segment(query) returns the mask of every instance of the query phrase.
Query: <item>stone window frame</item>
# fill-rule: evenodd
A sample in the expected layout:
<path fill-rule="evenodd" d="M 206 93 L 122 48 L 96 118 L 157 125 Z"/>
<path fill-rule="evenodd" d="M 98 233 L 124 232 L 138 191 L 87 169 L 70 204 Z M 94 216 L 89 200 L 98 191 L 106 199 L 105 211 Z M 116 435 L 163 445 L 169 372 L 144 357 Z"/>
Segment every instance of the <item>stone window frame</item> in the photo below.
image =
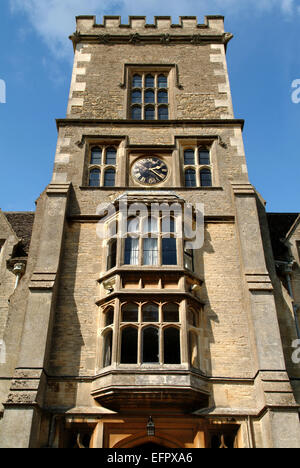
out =
<path fill-rule="evenodd" d="M 196 146 L 187 144 L 182 147 L 183 160 L 182 165 L 183 163 L 183 176 L 184 186 L 188 188 L 196 187 L 199 188 L 204 187 L 202 188 L 213 187 L 214 185 L 214 175 L 212 162 L 211 147 L 210 145 L 202 144 Z M 191 187 L 186 185 L 186 171 L 191 170 L 195 171 L 196 179 L 196 185 Z M 207 186 L 201 184 L 201 172 L 204 170 L 209 170 L 211 175 L 211 185 Z M 200 164 L 199 155 L 200 150 L 204 150 L 209 152 L 210 158 L 210 164 Z M 185 164 L 185 160 L 184 158 L 185 152 L 193 149 L 194 153 L 194 164 Z"/>
<path fill-rule="evenodd" d="M 296 240 L 296 251 L 298 255 L 298 263 L 300 266 L 300 240 Z"/>
<path fill-rule="evenodd" d="M 118 299 L 109 303 L 103 307 L 100 317 L 100 328 L 99 332 L 100 342 L 99 350 L 100 354 L 98 361 L 99 365 L 99 370 L 107 371 L 110 367 L 127 368 L 164 368 L 173 369 L 177 367 L 181 368 L 185 363 L 191 369 L 201 371 L 201 339 L 200 316 L 202 310 L 197 311 L 190 304 L 186 304 L 186 300 L 182 300 L 169 298 L 159 300 L 147 298 L 143 299 L 129 298 L 122 301 Z M 159 357 L 158 362 L 152 363 L 143 362 L 143 330 L 147 329 L 149 326 L 158 330 L 158 341 Z M 129 328 L 137 330 L 137 363 L 122 363 L 122 331 Z M 165 336 L 164 331 L 171 328 L 179 331 L 179 346 L 180 362 L 171 364 L 165 362 L 165 345 L 164 340 Z M 158 307 L 158 321 L 143 321 L 143 308 L 148 305 L 155 305 Z M 164 321 L 164 307 L 171 304 L 178 306 L 178 322 Z M 138 312 L 137 321 L 123 321 L 122 315 L 124 308 L 129 305 L 136 305 Z M 190 350 L 189 337 L 191 333 L 196 337 L 195 344 L 197 348 L 197 366 L 193 365 Z M 107 346 L 106 346 L 107 338 L 111 336 L 110 353 L 110 363 L 106 359 Z M 110 324 L 106 324 L 106 315 L 113 308 L 114 312 L 113 317 L 114 321 Z M 196 317 L 196 323 L 191 324 L 189 320 L 188 313 L 192 308 Z"/>
<path fill-rule="evenodd" d="M 109 186 L 105 184 L 105 175 L 108 170 L 114 170 L 115 174 L 115 178 L 114 185 L 110 186 L 115 188 L 116 184 L 117 171 L 118 163 L 118 157 L 119 147 L 116 143 L 109 144 L 111 143 L 100 143 L 102 142 L 96 143 L 89 143 L 88 154 L 88 162 L 89 160 L 88 169 L 88 179 L 87 186 L 94 187 L 90 185 L 90 175 L 92 171 L 96 169 L 100 171 L 100 175 L 99 187 L 105 187 Z M 106 158 L 107 150 L 113 148 L 116 152 L 116 160 L 115 165 L 109 164 L 106 163 Z M 97 164 L 93 163 L 92 158 L 92 151 L 96 148 L 102 149 L 101 164 Z"/>
<path fill-rule="evenodd" d="M 126 118 L 132 121 L 132 109 L 138 106 L 141 110 L 141 119 L 137 120 L 146 122 L 151 120 L 145 119 L 145 107 L 154 106 L 155 110 L 155 116 L 154 120 L 162 122 L 174 118 L 174 87 L 178 86 L 178 70 L 176 65 L 162 64 L 157 65 L 155 64 L 126 64 L 124 74 L 125 77 L 124 82 L 121 86 L 123 88 L 127 87 L 127 105 Z M 155 103 L 145 102 L 145 94 L 147 90 L 154 90 L 155 99 Z M 142 87 L 132 87 L 132 82 L 134 75 L 141 75 L 142 79 Z M 167 88 L 158 88 L 158 79 L 159 75 L 163 75 L 167 77 Z M 158 98 L 159 91 L 166 91 L 168 94 L 168 103 L 159 103 Z M 141 103 L 132 102 L 132 92 L 141 90 Z M 152 74 L 155 80 L 153 89 L 146 86 L 146 76 Z M 159 119 L 159 108 L 168 108 L 168 119 Z"/>
<path fill-rule="evenodd" d="M 155 238 L 159 239 L 157 248 L 158 256 L 158 260 L 157 264 L 152 264 L 148 265 L 143 262 L 143 247 L 144 239 L 147 237 L 147 233 L 142 232 L 135 238 L 139 238 L 138 249 L 138 263 L 125 263 L 126 245 L 126 237 L 118 235 L 119 221 L 119 211 L 107 220 L 104 228 L 106 233 L 105 236 L 106 239 L 103 245 L 105 246 L 106 252 L 104 257 L 103 268 L 106 273 L 112 272 L 116 269 L 124 268 L 130 271 L 137 268 L 150 271 L 162 267 L 166 269 L 182 268 L 190 272 L 195 273 L 195 252 L 189 253 L 186 250 L 186 244 L 191 241 L 185 237 L 176 237 L 177 223 L 175 215 L 171 210 L 170 217 L 170 221 L 174 223 L 174 233 L 170 225 L 170 233 L 163 229 L 163 221 L 166 217 L 160 210 L 158 218 L 157 233 L 153 234 Z M 176 245 L 177 264 L 169 264 L 163 263 L 163 239 L 169 236 L 175 239 Z M 149 212 L 147 217 L 142 215 L 142 223 L 151 218 L 151 212 Z M 187 254 L 190 258 L 192 268 L 187 264 L 186 260 Z M 115 251 L 111 251 L 113 243 Z M 128 221 L 135 220 L 132 216 Z M 181 230 L 184 234 L 184 225 Z M 190 226 L 190 230 L 193 231 L 193 226 Z M 148 232 L 148 236 L 153 235 Z"/>
<path fill-rule="evenodd" d="M 163 219 L 166 217 L 161 214 L 156 218 L 157 222 L 157 230 L 154 232 L 145 232 L 143 228 L 139 227 L 141 231 L 140 235 L 135 238 L 139 238 L 138 247 L 138 262 L 133 264 L 129 263 L 125 263 L 126 243 L 126 238 L 123 240 L 121 252 L 122 252 L 122 258 L 121 265 L 127 267 L 143 267 L 147 268 L 156 267 L 177 267 L 181 264 L 182 250 L 182 239 L 176 237 L 175 232 L 168 232 L 163 231 Z M 176 264 L 169 264 L 163 263 L 163 239 L 166 239 L 168 235 L 176 241 Z M 144 247 L 145 243 L 144 240 L 150 238 L 157 239 L 157 263 L 147 264 L 143 261 L 145 260 L 144 254 L 145 252 Z M 142 222 L 143 226 L 147 220 L 151 219 L 151 213 L 148 213 L 147 218 L 146 216 L 142 218 Z M 175 222 L 175 231 L 176 229 L 176 221 L 173 215 L 170 219 Z M 128 221 L 134 220 L 134 218 L 130 218 Z"/>

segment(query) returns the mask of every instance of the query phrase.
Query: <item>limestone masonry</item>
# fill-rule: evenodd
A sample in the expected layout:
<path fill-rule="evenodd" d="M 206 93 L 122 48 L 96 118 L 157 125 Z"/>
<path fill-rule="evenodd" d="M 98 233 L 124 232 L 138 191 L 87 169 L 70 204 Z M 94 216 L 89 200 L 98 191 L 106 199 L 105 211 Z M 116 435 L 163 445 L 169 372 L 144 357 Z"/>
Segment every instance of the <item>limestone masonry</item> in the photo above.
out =
<path fill-rule="evenodd" d="M 225 31 L 223 16 L 206 16 L 204 24 L 198 24 L 196 17 L 181 17 L 178 25 L 168 17 L 155 17 L 153 24 L 147 24 L 144 17 L 130 17 L 128 24 L 122 24 L 119 17 L 106 16 L 100 25 L 93 16 L 79 16 L 73 36 L 74 63 L 66 118 L 57 120 L 58 140 L 51 182 L 37 200 L 35 213 L 0 213 L 0 448 L 162 448 L 300 448 L 299 406 L 300 400 L 300 213 L 266 213 L 264 199 L 249 182 L 242 134 L 244 122 L 234 116 L 225 52 L 233 36 Z M 200 206 L 204 213 L 203 245 L 193 250 L 188 233 L 178 236 L 183 221 L 171 207 L 184 211 L 189 203 L 195 208 L 188 222 L 195 228 Z M 125 224 L 126 236 L 113 235 L 121 228 L 124 202 L 131 214 Z M 99 235 L 99 224 L 105 230 L 104 238 Z M 168 207 L 172 215 L 165 224 Z M 155 217 L 150 209 L 159 206 Z"/>

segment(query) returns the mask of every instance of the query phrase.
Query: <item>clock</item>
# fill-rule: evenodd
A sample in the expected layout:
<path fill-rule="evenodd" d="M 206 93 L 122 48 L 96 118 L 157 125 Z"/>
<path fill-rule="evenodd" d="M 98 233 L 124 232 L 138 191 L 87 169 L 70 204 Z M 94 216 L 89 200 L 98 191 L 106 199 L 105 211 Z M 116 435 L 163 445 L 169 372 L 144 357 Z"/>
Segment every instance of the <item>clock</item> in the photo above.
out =
<path fill-rule="evenodd" d="M 156 157 L 150 157 L 141 159 L 134 163 L 132 170 L 132 175 L 139 183 L 144 184 L 152 185 L 157 184 L 163 182 L 167 178 L 168 172 L 168 168 L 166 164 L 160 159 Z"/>

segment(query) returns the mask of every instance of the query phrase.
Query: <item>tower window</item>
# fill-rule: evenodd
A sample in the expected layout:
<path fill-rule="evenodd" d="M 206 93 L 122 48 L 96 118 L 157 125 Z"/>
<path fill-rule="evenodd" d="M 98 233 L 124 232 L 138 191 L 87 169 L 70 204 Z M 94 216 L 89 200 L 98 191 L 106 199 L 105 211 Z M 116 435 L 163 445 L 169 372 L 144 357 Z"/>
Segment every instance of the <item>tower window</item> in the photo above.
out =
<path fill-rule="evenodd" d="M 100 185 L 100 170 L 98 169 L 92 169 L 90 172 L 89 182 L 89 186 L 92 187 L 99 187 Z"/>
<path fill-rule="evenodd" d="M 116 156 L 117 152 L 116 152 L 115 148 L 107 148 L 106 153 L 106 165 L 116 165 Z"/>
<path fill-rule="evenodd" d="M 136 74 L 133 76 L 132 83 L 133 88 L 141 88 L 142 86 L 142 76 L 137 74 Z"/>
<path fill-rule="evenodd" d="M 200 171 L 200 178 L 201 186 L 204 187 L 210 187 L 212 186 L 212 182 L 211 171 L 208 169 L 204 169 Z"/>
<path fill-rule="evenodd" d="M 210 152 L 208 150 L 199 148 L 198 152 L 199 156 L 199 165 L 210 165 Z"/>
<path fill-rule="evenodd" d="M 132 95 L 132 103 L 141 103 L 142 101 L 142 94 L 140 90 L 133 90 Z"/>
<path fill-rule="evenodd" d="M 117 166 L 117 149 L 111 146 L 107 146 L 95 146 L 91 148 L 90 153 L 89 181 L 89 186 L 93 187 L 97 187 L 102 186 L 111 187 L 115 186 L 116 171 L 115 167 Z"/>
<path fill-rule="evenodd" d="M 132 120 L 141 120 L 142 116 L 141 107 L 139 106 L 133 106 L 132 109 Z"/>
<path fill-rule="evenodd" d="M 199 147 L 194 149 L 188 148 L 183 151 L 184 165 L 184 171 L 185 187 L 212 187 L 212 178 L 211 157 L 210 150 L 205 147 Z"/>
<path fill-rule="evenodd" d="M 158 94 L 158 103 L 168 103 L 168 95 L 167 91 L 159 91 Z"/>
<path fill-rule="evenodd" d="M 113 268 L 115 268 L 116 264 L 117 250 L 117 241 L 118 240 L 114 239 L 109 242 L 108 252 L 107 263 L 107 270 L 109 270 Z"/>
<path fill-rule="evenodd" d="M 180 304 L 176 302 L 145 302 L 141 300 L 137 302 L 123 302 L 118 310 L 114 309 L 120 301 L 116 301 L 114 306 L 110 304 L 104 312 L 104 328 L 102 334 L 103 345 L 102 364 L 105 368 L 113 363 L 143 365 L 177 365 L 181 364 L 182 348 L 182 332 L 187 329 L 186 338 L 183 342 L 187 352 L 182 354 L 189 356 L 190 365 L 195 368 L 200 368 L 200 332 L 197 326 L 196 312 L 183 300 L 181 304 L 183 308 L 187 307 L 186 314 L 179 314 Z M 119 314 L 115 321 L 114 318 L 115 314 Z M 114 348 L 112 340 L 116 340 Z M 115 329 L 114 323 L 119 323 Z M 116 355 L 112 355 L 113 348 Z M 184 321 L 181 325 L 181 316 Z"/>
<path fill-rule="evenodd" d="M 144 265 L 158 265 L 158 239 L 152 238 L 145 238 L 143 242 L 143 261 Z"/>
<path fill-rule="evenodd" d="M 103 363 L 103 367 L 107 367 L 111 365 L 112 359 L 112 340 L 113 334 L 112 330 L 110 330 L 105 334 L 104 339 L 104 344 Z"/>
<path fill-rule="evenodd" d="M 125 238 L 125 257 L 124 261 L 125 265 L 138 265 L 139 263 L 139 239 L 130 237 Z"/>
<path fill-rule="evenodd" d="M 102 149 L 98 147 L 93 147 L 91 151 L 91 164 L 96 165 L 101 165 L 102 161 Z"/>
<path fill-rule="evenodd" d="M 162 264 L 165 265 L 177 265 L 177 245 L 176 238 L 172 237 L 168 238 L 163 238 L 162 241 Z"/>
<path fill-rule="evenodd" d="M 115 169 L 107 169 L 105 172 L 104 182 L 104 186 L 107 187 L 114 187 L 115 185 Z"/>
<path fill-rule="evenodd" d="M 148 90 L 145 93 L 145 103 L 155 103 L 155 96 L 154 91 Z"/>
<path fill-rule="evenodd" d="M 192 271 L 194 271 L 194 252 L 192 249 L 188 249 L 186 246 L 187 243 L 185 243 L 184 250 L 184 267 L 189 270 Z"/>
<path fill-rule="evenodd" d="M 107 327 L 113 324 L 114 320 L 114 309 L 113 307 L 109 307 L 105 312 L 105 327 Z"/>
<path fill-rule="evenodd" d="M 164 364 L 181 364 L 180 347 L 180 333 L 179 329 L 174 327 L 164 329 Z"/>
<path fill-rule="evenodd" d="M 122 309 L 122 322 L 138 322 L 138 305 L 136 304 L 126 304 Z"/>
<path fill-rule="evenodd" d="M 146 304 L 142 309 L 142 316 L 143 322 L 158 322 L 159 320 L 159 314 L 158 305 L 154 304 Z"/>
<path fill-rule="evenodd" d="M 148 327 L 143 329 L 142 334 L 142 363 L 154 364 L 159 363 L 159 329 L 155 327 Z"/>
<path fill-rule="evenodd" d="M 129 97 L 130 109 L 128 113 L 132 120 L 169 120 L 169 100 L 168 77 L 168 73 L 156 73 L 142 72 L 133 75 L 131 82 L 130 96 Z"/>
<path fill-rule="evenodd" d="M 196 171 L 193 169 L 187 169 L 185 172 L 185 186 L 188 187 L 195 187 L 197 186 L 196 177 Z"/>
<path fill-rule="evenodd" d="M 155 118 L 155 108 L 152 106 L 147 106 L 145 109 L 145 119 L 148 120 L 154 120 Z"/>
<path fill-rule="evenodd" d="M 166 75 L 161 74 L 161 75 L 158 76 L 158 88 L 167 88 L 168 86 L 168 79 Z"/>
<path fill-rule="evenodd" d="M 173 303 L 169 304 L 165 304 L 163 307 L 163 321 L 166 322 L 176 323 L 179 322 L 179 309 L 178 304 L 174 304 Z"/>
<path fill-rule="evenodd" d="M 187 165 L 195 165 L 195 151 L 191 149 L 189 149 L 184 151 L 184 164 Z"/>
<path fill-rule="evenodd" d="M 150 88 L 154 88 L 155 84 L 155 79 L 153 75 L 149 74 L 147 76 L 146 74 L 145 83 L 145 87 Z"/>
<path fill-rule="evenodd" d="M 138 330 L 134 327 L 127 327 L 122 330 L 121 339 L 121 363 L 126 364 L 137 364 L 138 354 L 137 355 L 138 349 Z"/>
<path fill-rule="evenodd" d="M 158 109 L 158 119 L 161 120 L 168 120 L 169 116 L 168 106 L 159 106 Z"/>

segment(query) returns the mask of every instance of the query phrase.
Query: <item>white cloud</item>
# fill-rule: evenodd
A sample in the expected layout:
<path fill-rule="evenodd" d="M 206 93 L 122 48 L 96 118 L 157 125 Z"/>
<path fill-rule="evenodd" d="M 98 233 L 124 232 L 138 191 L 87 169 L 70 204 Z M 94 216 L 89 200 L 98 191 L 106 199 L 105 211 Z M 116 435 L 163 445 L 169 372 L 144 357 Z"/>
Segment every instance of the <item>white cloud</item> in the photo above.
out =
<path fill-rule="evenodd" d="M 75 15 L 96 14 L 98 22 L 102 22 L 102 16 L 106 14 L 117 14 L 122 16 L 122 21 L 126 24 L 128 15 L 142 15 L 147 16 L 147 20 L 151 24 L 155 15 L 171 15 L 175 23 L 180 15 L 197 15 L 199 22 L 203 22 L 203 15 L 208 14 L 242 15 L 242 13 L 267 12 L 277 9 L 287 16 L 300 11 L 300 7 L 296 7 L 295 0 L 187 0 L 183 3 L 178 0 L 138 0 L 91 0 L 45 0 L 9 0 L 12 13 L 17 14 L 23 13 L 27 16 L 33 28 L 47 45 L 56 58 L 64 58 L 71 54 L 72 48 L 67 36 L 75 30 Z"/>

